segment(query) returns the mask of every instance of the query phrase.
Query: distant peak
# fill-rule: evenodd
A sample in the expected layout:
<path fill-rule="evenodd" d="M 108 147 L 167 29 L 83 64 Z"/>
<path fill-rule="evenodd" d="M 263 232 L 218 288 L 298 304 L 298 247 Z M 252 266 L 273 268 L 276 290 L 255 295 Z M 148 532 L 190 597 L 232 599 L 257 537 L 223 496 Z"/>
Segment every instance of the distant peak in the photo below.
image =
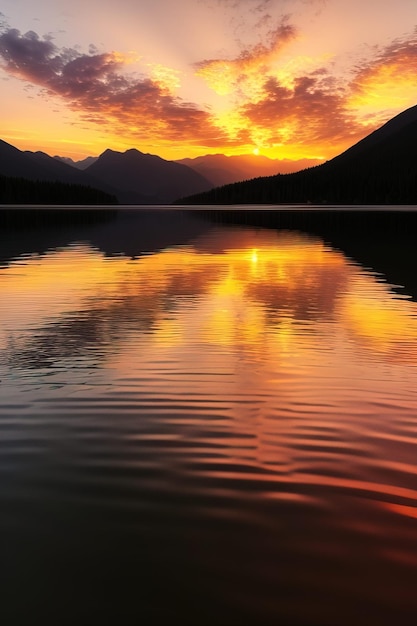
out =
<path fill-rule="evenodd" d="M 109 148 L 107 148 L 102 154 L 101 156 L 109 154 L 121 154 L 120 152 L 113 150 Z"/>
<path fill-rule="evenodd" d="M 126 150 L 124 154 L 132 153 L 137 154 L 143 155 L 144 153 L 135 148 L 131 148 L 127 150 Z"/>

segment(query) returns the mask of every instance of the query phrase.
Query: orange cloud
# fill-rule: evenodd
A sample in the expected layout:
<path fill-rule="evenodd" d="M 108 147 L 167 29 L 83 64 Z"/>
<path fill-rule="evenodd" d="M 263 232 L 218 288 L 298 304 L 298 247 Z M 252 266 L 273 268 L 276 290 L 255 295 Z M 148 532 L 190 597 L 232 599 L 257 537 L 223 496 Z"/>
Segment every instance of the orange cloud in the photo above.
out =
<path fill-rule="evenodd" d="M 349 98 L 349 107 L 366 116 L 373 118 L 378 122 L 381 114 L 389 117 L 391 112 L 403 109 L 416 103 L 417 97 L 416 77 L 417 73 L 417 27 L 411 37 L 398 39 L 378 52 L 374 58 L 361 64 L 357 69 L 357 74 L 351 86 L 351 94 Z"/>
<path fill-rule="evenodd" d="M 227 134 L 216 126 L 210 113 L 196 104 L 185 102 L 173 95 L 171 88 L 173 74 L 161 73 L 161 67 L 154 69 L 154 78 L 144 77 L 138 78 L 121 73 L 124 66 L 129 61 L 129 57 L 116 52 L 85 55 L 74 49 L 58 49 L 50 38 L 40 38 L 33 30 L 23 35 L 16 29 L 8 29 L 0 37 L 0 56 L 3 60 L 3 70 L 14 76 L 44 88 L 47 94 L 58 95 L 67 101 L 71 109 L 79 112 L 83 120 L 100 124 L 110 124 L 116 132 L 143 140 L 153 138 L 159 134 L 166 141 L 181 141 L 204 146 L 223 146 L 231 143 Z"/>
<path fill-rule="evenodd" d="M 325 67 L 304 74 L 299 70 L 290 80 L 278 78 L 279 71 L 275 76 L 271 73 L 264 78 L 260 97 L 240 105 L 234 114 L 239 116 L 239 124 L 251 129 L 251 135 L 260 137 L 261 143 L 278 148 L 282 146 L 294 156 L 334 155 L 348 147 L 385 122 L 397 112 L 415 104 L 417 93 L 415 78 L 417 74 L 417 28 L 411 38 L 395 41 L 355 69 L 353 80 L 344 83 L 330 74 Z"/>
<path fill-rule="evenodd" d="M 363 128 L 355 122 L 354 115 L 345 108 L 345 91 L 336 85 L 325 69 L 321 69 L 304 76 L 295 78 L 292 86 L 284 86 L 277 78 L 269 77 L 265 80 L 262 96 L 257 102 L 249 102 L 241 107 L 240 112 L 245 124 L 251 127 L 253 133 L 258 132 L 266 145 L 279 146 L 290 146 L 294 155 L 308 154 L 310 157 L 321 156 L 323 147 L 330 142 L 334 144 L 350 144 L 363 135 Z"/>
<path fill-rule="evenodd" d="M 147 76 L 126 73 L 133 56 L 115 52 L 101 53 L 92 45 L 87 55 L 74 48 L 58 48 L 51 37 L 41 37 L 32 31 L 22 34 L 17 30 L 8 28 L 4 21 L 0 25 L 0 64 L 7 73 L 42 89 L 42 94 L 61 97 L 70 109 L 76 112 L 81 121 L 107 128 L 122 141 L 145 143 L 161 147 L 186 146 L 195 153 L 207 148 L 237 153 L 248 151 L 257 146 L 270 156 L 281 158 L 329 158 L 348 147 L 401 110 L 416 103 L 415 77 L 417 73 L 417 28 L 412 34 L 375 51 L 373 57 L 352 68 L 349 78 L 335 75 L 327 55 L 313 58 L 304 56 L 288 57 L 286 48 L 297 38 L 297 32 L 286 17 L 257 44 L 245 47 L 236 57 L 207 59 L 194 64 L 194 70 L 218 95 L 219 109 L 184 100 L 177 95 L 183 75 L 174 69 L 151 63 L 146 64 Z M 268 0 L 248 0 L 246 5 L 256 17 L 255 29 L 261 32 L 271 24 L 272 17 L 266 12 Z"/>
<path fill-rule="evenodd" d="M 283 47 L 295 38 L 296 32 L 294 27 L 283 20 L 280 25 L 269 33 L 269 45 L 260 43 L 245 50 L 235 59 L 213 59 L 201 61 L 195 64 L 196 74 L 206 80 L 210 87 L 220 95 L 225 95 L 235 91 L 244 92 L 252 96 L 263 75 L 270 69 L 272 64 L 280 54 Z"/>

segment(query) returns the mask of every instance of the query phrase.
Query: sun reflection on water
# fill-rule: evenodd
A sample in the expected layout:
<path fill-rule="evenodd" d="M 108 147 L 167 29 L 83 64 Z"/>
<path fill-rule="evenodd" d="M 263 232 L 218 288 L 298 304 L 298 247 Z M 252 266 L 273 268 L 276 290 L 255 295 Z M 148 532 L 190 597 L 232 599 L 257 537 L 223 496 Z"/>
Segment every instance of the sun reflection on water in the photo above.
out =
<path fill-rule="evenodd" d="M 23 266 L 18 260 L 0 274 L 2 346 L 6 347 L 12 327 L 14 336 L 21 330 L 24 344 L 31 340 L 26 331 L 68 317 L 75 323 L 78 311 L 94 325 L 100 326 L 104 316 L 128 332 L 145 317 L 154 338 L 159 344 L 179 346 L 187 342 L 191 332 L 204 342 L 263 351 L 263 342 L 268 335 L 268 345 L 278 342 L 280 352 L 285 345 L 296 354 L 308 341 L 308 333 L 319 333 L 326 342 L 327 325 L 332 323 L 362 349 L 376 350 L 381 358 L 411 362 L 415 359 L 417 340 L 416 311 L 413 303 L 394 297 L 388 286 L 349 261 L 342 253 L 325 246 L 322 241 L 298 233 L 286 232 L 252 231 L 248 229 L 213 233 L 186 246 L 171 248 L 133 260 L 120 256 L 105 259 L 98 251 L 81 244 L 26 259 Z M 188 311 L 192 303 L 193 311 L 191 318 Z"/>
<path fill-rule="evenodd" d="M 60 557 L 68 536 L 75 535 L 68 560 L 77 566 L 71 581 L 80 579 L 79 563 L 91 546 L 102 554 L 124 588 L 123 564 L 134 548 L 134 602 L 155 561 L 170 564 L 181 589 L 200 588 L 200 580 L 211 582 L 208 595 L 230 604 L 232 611 L 250 597 L 255 615 L 265 610 L 265 623 L 283 623 L 287 614 L 298 623 L 340 623 L 340 596 L 347 607 L 377 607 L 382 617 L 391 600 L 405 599 L 415 609 L 415 587 L 410 568 L 416 565 L 415 523 L 417 498 L 415 457 L 416 423 L 417 304 L 394 294 L 389 285 L 319 239 L 299 233 L 238 228 L 213 228 L 185 245 L 167 247 L 149 254 L 106 256 L 85 241 L 16 259 L 0 270 L 0 421 L 3 449 L 0 468 L 16 479 L 16 500 L 2 492 L 13 523 L 40 542 L 40 552 Z M 155 579 L 157 596 L 171 588 L 158 573 Z M 66 541 L 50 541 L 45 522 Z M 32 520 L 39 516 L 42 533 L 32 534 Z M 90 570 L 101 584 L 102 566 Z M 21 554 L 27 560 L 26 544 L 17 540 Z M 356 623 L 354 608 L 343 623 Z M 79 538 L 87 528 L 88 541 L 80 547 Z M 39 581 L 51 584 L 50 569 Z M 192 573 L 184 572 L 184 553 Z M 236 587 L 224 587 L 224 576 Z M 121 537 L 127 539 L 120 557 Z M 148 597 L 140 603 L 149 611 Z"/>

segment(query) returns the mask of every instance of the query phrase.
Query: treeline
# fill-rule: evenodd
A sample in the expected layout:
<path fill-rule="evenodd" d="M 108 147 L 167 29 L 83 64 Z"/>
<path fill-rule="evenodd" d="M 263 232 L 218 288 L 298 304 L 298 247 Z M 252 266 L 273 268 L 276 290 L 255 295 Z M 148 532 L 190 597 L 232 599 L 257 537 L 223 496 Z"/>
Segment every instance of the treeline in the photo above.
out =
<path fill-rule="evenodd" d="M 39 205 L 43 204 L 50 205 L 115 205 L 118 203 L 116 197 L 100 190 L 95 189 L 91 187 L 75 184 L 69 184 L 56 181 L 33 181 L 23 178 L 7 177 L 0 175 L 0 204 L 34 204 Z"/>
<path fill-rule="evenodd" d="M 207 192 L 183 199 L 177 202 L 185 204 L 257 204 L 302 203 L 325 204 L 417 204 L 417 153 L 415 148 L 417 140 L 417 122 L 388 137 L 360 143 L 341 155 L 324 164 L 294 173 L 258 178 L 213 189 Z"/>
<path fill-rule="evenodd" d="M 335 172 L 318 165 L 317 167 L 292 174 L 288 174 L 250 180 L 221 187 L 181 200 L 177 204 L 269 204 L 292 203 L 333 204 L 417 204 L 417 168 L 409 167 L 408 171 L 382 171 L 376 175 L 369 174 L 366 170 L 351 168 L 350 171 Z"/>

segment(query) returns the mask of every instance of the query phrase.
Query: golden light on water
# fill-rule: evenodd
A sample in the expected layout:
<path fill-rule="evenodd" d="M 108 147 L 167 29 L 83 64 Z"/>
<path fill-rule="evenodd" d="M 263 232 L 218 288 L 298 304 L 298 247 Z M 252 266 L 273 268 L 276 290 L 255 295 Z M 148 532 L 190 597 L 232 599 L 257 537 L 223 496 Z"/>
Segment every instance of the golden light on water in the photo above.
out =
<path fill-rule="evenodd" d="M 233 346 L 237 342 L 251 350 L 264 350 L 260 338 L 268 336 L 269 345 L 284 341 L 295 352 L 311 340 L 310 331 L 324 332 L 327 324 L 337 324 L 340 330 L 371 351 L 376 350 L 387 358 L 408 362 L 417 351 L 417 327 L 415 305 L 405 300 L 394 298 L 388 287 L 347 260 L 342 253 L 329 248 L 320 240 L 295 233 L 237 230 L 218 237 L 202 238 L 187 246 L 169 249 L 133 260 L 123 257 L 103 258 L 100 253 L 82 244 L 48 254 L 25 259 L 25 265 L 13 264 L 0 274 L 0 287 L 2 294 L 1 318 L 4 339 L 9 325 L 24 327 L 32 323 L 34 313 L 21 305 L 28 293 L 32 293 L 38 323 L 46 323 L 50 318 L 70 314 L 73 310 L 94 311 L 105 309 L 126 310 L 133 321 L 146 302 L 147 315 L 155 321 L 152 332 L 155 341 L 178 347 L 187 342 L 186 328 L 192 328 L 194 337 L 201 335 L 203 342 Z M 174 310 L 167 312 L 167 304 L 177 289 L 184 293 L 184 304 L 180 298 Z M 191 300 L 195 312 L 190 320 L 187 308 Z M 49 295 L 56 294 L 52 303 Z"/>
<path fill-rule="evenodd" d="M 129 415 L 120 440 L 142 442 L 141 436 L 178 442 L 178 469 L 182 472 L 192 446 L 199 452 L 209 445 L 207 457 L 192 463 L 192 475 L 230 481 L 258 481 L 265 500 L 296 496 L 302 502 L 315 493 L 341 490 L 341 496 L 370 493 L 373 508 L 409 519 L 414 514 L 405 500 L 404 488 L 391 482 L 391 472 L 404 472 L 404 484 L 413 483 L 415 461 L 411 445 L 415 428 L 415 366 L 417 354 L 417 303 L 395 295 L 385 282 L 321 240 L 301 233 L 246 228 L 210 226 L 208 231 L 180 246 L 174 245 L 132 258 L 123 255 L 107 256 L 84 241 L 37 255 L 23 255 L 0 269 L 0 356 L 14 398 L 20 398 L 19 384 L 25 392 L 66 401 L 70 409 L 94 404 L 98 424 L 111 424 L 111 441 L 124 411 Z M 171 467 L 172 449 L 159 449 L 154 459 Z M 142 452 L 138 456 L 120 455 L 124 462 L 135 465 Z M 399 462 L 395 457 L 399 440 L 406 442 Z M 56 412 L 48 400 L 46 409 Z"/>

